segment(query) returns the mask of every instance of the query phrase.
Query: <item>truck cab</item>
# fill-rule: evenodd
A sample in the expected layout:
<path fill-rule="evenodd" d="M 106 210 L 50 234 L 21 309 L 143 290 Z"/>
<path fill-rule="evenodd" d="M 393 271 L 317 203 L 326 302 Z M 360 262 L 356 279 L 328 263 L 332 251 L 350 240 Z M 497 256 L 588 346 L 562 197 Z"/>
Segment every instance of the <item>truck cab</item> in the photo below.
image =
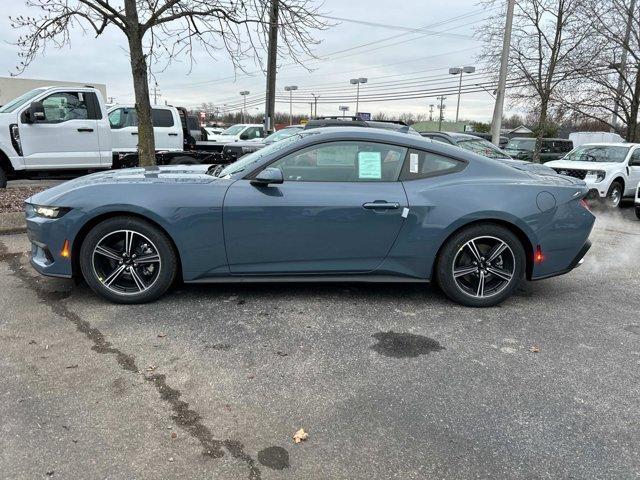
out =
<path fill-rule="evenodd" d="M 138 141 L 138 120 L 135 105 L 114 105 L 109 108 L 108 117 L 111 130 L 112 144 L 114 155 L 122 153 L 132 153 L 137 151 Z M 154 105 L 152 109 L 152 121 L 154 129 L 155 146 L 157 151 L 182 151 L 184 146 L 183 128 L 178 110 L 174 107 Z"/>
<path fill-rule="evenodd" d="M 43 87 L 32 90 L 11 101 L 0 108 L 0 188 L 6 186 L 7 177 L 28 176 L 34 172 L 110 168 L 112 163 L 110 130 L 103 99 L 98 89 L 87 87 Z"/>

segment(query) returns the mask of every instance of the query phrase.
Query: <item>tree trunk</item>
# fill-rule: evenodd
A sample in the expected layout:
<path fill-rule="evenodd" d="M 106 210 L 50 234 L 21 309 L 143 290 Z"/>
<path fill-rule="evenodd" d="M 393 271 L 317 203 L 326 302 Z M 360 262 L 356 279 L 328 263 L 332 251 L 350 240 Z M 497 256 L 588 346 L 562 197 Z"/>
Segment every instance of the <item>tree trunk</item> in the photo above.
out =
<path fill-rule="evenodd" d="M 138 145 L 139 165 L 144 166 L 155 165 L 155 142 L 152 122 L 148 80 L 148 68 L 142 45 L 141 27 L 139 21 L 136 0 L 125 0 L 125 12 L 128 25 L 127 32 L 134 89 L 136 109 L 138 120 Z"/>
<path fill-rule="evenodd" d="M 543 140 L 546 131 L 548 114 L 548 98 L 543 98 L 540 105 L 540 112 L 537 129 L 535 147 L 532 161 L 536 163 L 541 163 L 540 156 L 542 148 Z"/>
<path fill-rule="evenodd" d="M 632 94 L 631 102 L 629 106 L 629 115 L 626 136 L 626 141 L 628 142 L 635 143 L 639 141 L 640 133 L 638 123 L 638 117 L 640 106 L 640 70 L 638 70 L 636 74 L 634 90 Z"/>

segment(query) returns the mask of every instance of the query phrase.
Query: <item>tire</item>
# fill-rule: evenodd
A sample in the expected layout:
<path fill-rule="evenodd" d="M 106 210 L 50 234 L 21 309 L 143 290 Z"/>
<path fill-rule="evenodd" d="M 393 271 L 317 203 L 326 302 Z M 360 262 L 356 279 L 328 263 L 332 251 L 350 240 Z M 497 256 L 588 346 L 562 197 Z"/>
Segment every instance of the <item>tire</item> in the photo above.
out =
<path fill-rule="evenodd" d="M 607 193 L 605 201 L 608 207 L 617 208 L 621 206 L 623 195 L 623 188 L 621 183 L 614 181 L 611 185 Z"/>
<path fill-rule="evenodd" d="M 525 251 L 519 239 L 507 228 L 494 224 L 486 223 L 473 225 L 460 231 L 452 236 L 443 247 L 437 260 L 436 275 L 439 286 L 450 299 L 462 305 L 472 307 L 488 307 L 497 305 L 512 295 L 524 277 L 526 262 Z M 495 258 L 489 262 L 489 257 L 495 250 L 500 250 Z M 457 270 L 458 275 L 454 275 L 454 269 Z M 473 254 L 473 244 L 476 248 Z M 481 292 L 480 287 L 481 282 L 483 287 Z"/>
<path fill-rule="evenodd" d="M 636 216 L 640 221 L 640 206 L 635 206 L 635 212 Z"/>
<path fill-rule="evenodd" d="M 112 302 L 128 304 L 143 303 L 157 299 L 171 286 L 176 277 L 178 269 L 177 255 L 170 240 L 165 233 L 146 221 L 133 217 L 116 217 L 101 222 L 90 230 L 82 243 L 79 254 L 79 262 L 84 279 L 94 292 Z M 125 241 L 130 245 L 128 254 L 125 255 Z"/>
<path fill-rule="evenodd" d="M 194 165 L 198 163 L 193 159 L 193 158 L 185 156 L 181 156 L 175 158 L 171 160 L 170 165 Z"/>
<path fill-rule="evenodd" d="M 7 176 L 5 171 L 1 166 L 0 169 L 0 188 L 6 188 L 7 186 Z"/>

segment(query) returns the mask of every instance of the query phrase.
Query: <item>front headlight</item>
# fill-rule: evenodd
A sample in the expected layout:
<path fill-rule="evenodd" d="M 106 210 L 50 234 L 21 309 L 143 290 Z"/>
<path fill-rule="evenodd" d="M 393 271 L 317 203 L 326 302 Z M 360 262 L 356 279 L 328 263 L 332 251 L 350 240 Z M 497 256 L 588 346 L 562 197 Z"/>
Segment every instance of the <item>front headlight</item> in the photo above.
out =
<path fill-rule="evenodd" d="M 606 173 L 607 172 L 603 171 L 593 170 L 588 170 L 586 176 L 589 177 L 595 177 L 595 182 L 600 182 L 605 179 Z"/>
<path fill-rule="evenodd" d="M 62 217 L 63 216 L 70 211 L 70 208 L 64 207 L 44 206 L 32 205 L 33 210 L 36 215 L 41 217 L 53 219 Z"/>

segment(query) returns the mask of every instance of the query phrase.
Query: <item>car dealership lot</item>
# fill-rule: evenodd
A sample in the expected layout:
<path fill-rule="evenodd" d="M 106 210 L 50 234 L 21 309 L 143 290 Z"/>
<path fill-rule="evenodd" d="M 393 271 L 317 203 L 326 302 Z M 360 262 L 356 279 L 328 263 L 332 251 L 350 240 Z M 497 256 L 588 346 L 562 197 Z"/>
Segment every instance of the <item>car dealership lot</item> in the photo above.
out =
<path fill-rule="evenodd" d="M 479 310 L 455 306 L 436 290 L 418 285 L 376 285 L 316 284 L 180 286 L 154 304 L 131 306 L 107 304 L 81 284 L 36 276 L 22 253 L 27 246 L 23 235 L 0 236 L 0 343 L 1 399 L 0 471 L 8 478 L 410 478 L 526 477 L 629 478 L 640 475 L 640 414 L 636 406 L 640 391 L 640 274 L 640 225 L 630 208 L 599 215 L 585 265 L 565 276 L 524 285 L 514 297 L 497 308 Z M 296 446 L 290 436 L 303 426 L 310 439 Z"/>

